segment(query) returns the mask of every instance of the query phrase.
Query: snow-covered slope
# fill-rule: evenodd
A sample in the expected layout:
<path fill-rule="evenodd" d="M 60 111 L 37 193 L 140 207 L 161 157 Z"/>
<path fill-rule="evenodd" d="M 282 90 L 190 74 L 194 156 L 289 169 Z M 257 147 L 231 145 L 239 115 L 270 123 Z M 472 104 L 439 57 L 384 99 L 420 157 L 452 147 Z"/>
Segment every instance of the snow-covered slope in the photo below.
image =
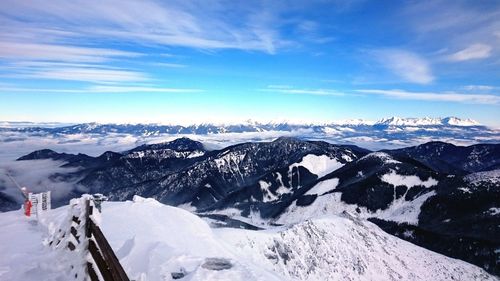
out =
<path fill-rule="evenodd" d="M 322 155 L 318 156 L 313 154 L 309 154 L 302 158 L 301 162 L 290 165 L 290 172 L 293 168 L 301 166 L 305 168 L 311 172 L 319 177 L 321 177 L 343 166 L 343 163 L 338 162 L 335 158 L 331 158 L 326 155 Z M 348 161 L 352 161 L 351 157 L 346 155 L 342 155 Z"/>
<path fill-rule="evenodd" d="M 134 201 L 104 203 L 101 227 L 131 280 L 172 280 L 172 273 L 181 273 L 185 275 L 181 280 L 195 281 L 200 280 L 492 280 L 499 280 L 476 266 L 431 252 L 387 234 L 371 223 L 358 220 L 347 214 L 313 219 L 292 226 L 258 231 L 218 228 L 211 228 L 207 222 L 184 210 L 164 205 L 154 200 L 136 197 Z M 57 225 L 66 214 L 67 206 L 51 211 L 39 225 L 28 222 L 18 210 L 0 214 L 0 241 L 10 241 L 0 244 L 0 280 L 67 280 L 66 271 L 59 266 L 57 252 L 41 245 L 46 228 L 50 222 Z"/>
<path fill-rule="evenodd" d="M 470 174 L 465 177 L 466 181 L 467 181 L 474 185 L 478 185 L 483 182 L 487 182 L 493 184 L 497 184 L 497 186 L 500 182 L 500 169 L 495 169 L 495 170 L 473 173 Z"/>
<path fill-rule="evenodd" d="M 382 231 L 375 225 L 368 222 L 359 220 L 346 213 L 342 216 L 329 216 L 305 221 L 284 230 L 248 231 L 233 229 L 225 229 L 221 230 L 223 241 L 227 242 L 239 251 L 244 253 L 248 260 L 270 270 L 276 271 L 287 280 L 486 280 L 495 278 L 484 273 L 459 260 L 449 258 L 429 251 L 402 240 L 396 239 Z"/>
<path fill-rule="evenodd" d="M 112 203 L 104 203 L 102 216 L 103 222 L 101 226 L 127 273 L 131 279 L 156 280 L 170 280 L 172 273 L 183 273 L 187 275 L 184 280 L 196 281 L 209 280 L 280 280 L 278 275 L 255 266 L 241 261 L 238 256 L 225 246 L 217 235 L 206 222 L 190 212 L 177 208 L 164 205 L 153 199 L 146 199 L 135 197 L 134 202 Z M 217 261 L 232 268 L 225 270 L 211 270 L 210 261 Z"/>
<path fill-rule="evenodd" d="M 0 280 L 5 281 L 32 280 L 57 281 L 70 280 L 66 273 L 70 271 L 66 268 L 60 267 L 61 262 L 58 258 L 58 253 L 53 251 L 44 245 L 43 242 L 48 233 L 48 221 L 52 221 L 59 223 L 65 216 L 67 208 L 66 207 L 52 210 L 43 223 L 37 223 L 26 218 L 21 210 L 0 213 Z"/>

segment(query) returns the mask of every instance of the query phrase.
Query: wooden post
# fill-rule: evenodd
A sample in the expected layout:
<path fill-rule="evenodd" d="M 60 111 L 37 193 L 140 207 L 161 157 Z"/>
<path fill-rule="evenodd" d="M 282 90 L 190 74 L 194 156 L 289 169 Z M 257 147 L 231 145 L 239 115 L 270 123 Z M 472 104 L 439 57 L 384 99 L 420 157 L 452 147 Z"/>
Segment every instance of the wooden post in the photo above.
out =
<path fill-rule="evenodd" d="M 92 214 L 92 206 L 90 206 L 90 199 L 87 199 L 85 203 L 86 214 L 85 218 L 86 222 L 85 229 L 87 239 L 88 238 L 90 238 L 92 233 L 91 232 L 90 226 L 89 222 L 91 221 L 90 217 Z"/>
<path fill-rule="evenodd" d="M 97 265 L 95 269 L 91 263 L 87 263 L 87 271 L 92 281 L 97 280 L 96 269 L 100 272 L 105 281 L 130 281 L 119 261 L 104 235 L 98 226 L 92 221 L 91 217 L 93 210 L 93 206 L 90 205 L 90 200 L 87 200 L 85 204 L 86 208 L 86 221 L 85 230 L 88 241 L 88 250 Z M 93 235 L 94 240 L 90 239 Z"/>

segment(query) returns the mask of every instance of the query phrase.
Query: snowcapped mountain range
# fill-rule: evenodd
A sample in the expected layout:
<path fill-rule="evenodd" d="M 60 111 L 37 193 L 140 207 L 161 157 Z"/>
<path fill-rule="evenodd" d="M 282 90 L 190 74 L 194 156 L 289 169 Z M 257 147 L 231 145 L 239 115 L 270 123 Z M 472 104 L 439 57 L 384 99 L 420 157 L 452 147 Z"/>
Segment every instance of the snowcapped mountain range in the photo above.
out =
<path fill-rule="evenodd" d="M 17 122 L 0 121 L 0 127 L 4 129 L 13 129 L 23 131 L 43 131 L 55 133 L 71 134 L 84 133 L 121 133 L 144 134 L 158 134 L 162 133 L 179 134 L 235 133 L 250 132 L 281 131 L 285 131 L 312 128 L 320 129 L 335 126 L 345 127 L 354 126 L 462 126 L 464 127 L 477 126 L 485 127 L 473 119 L 461 119 L 456 117 L 436 118 L 425 117 L 423 118 L 408 118 L 393 117 L 389 118 L 384 118 L 378 121 L 372 121 L 360 119 L 355 119 L 319 124 L 306 124 L 283 122 L 273 122 L 263 123 L 250 120 L 241 123 L 215 124 L 171 125 L 151 124 L 111 124 L 87 123 L 70 125 L 66 124 L 50 123 Z"/>
<path fill-rule="evenodd" d="M 70 125 L 50 123 L 39 124 L 27 122 L 0 122 L 0 160 L 13 160 L 34 150 L 47 148 L 68 152 L 80 152 L 91 155 L 99 155 L 106 151 L 125 151 L 142 144 L 163 142 L 182 137 L 186 137 L 203 142 L 207 147 L 218 149 L 242 142 L 269 141 L 283 136 L 311 140 L 318 140 L 347 145 L 355 145 L 374 150 L 399 148 L 418 145 L 431 141 L 441 141 L 461 145 L 470 145 L 480 143 L 500 143 L 500 129 L 487 127 L 469 119 L 460 119 L 455 117 L 439 118 L 403 118 L 393 117 L 377 121 L 353 120 L 323 124 L 298 124 L 283 122 L 262 123 L 249 121 L 244 123 L 183 125 L 137 124 L 105 124 L 91 123 Z"/>
<path fill-rule="evenodd" d="M 436 118 L 431 118 L 427 117 L 421 118 L 408 118 L 393 117 L 389 118 L 385 118 L 378 121 L 373 125 L 401 126 L 466 126 L 464 127 L 473 126 L 481 126 L 480 122 L 470 119 L 461 119 L 456 117 Z"/>

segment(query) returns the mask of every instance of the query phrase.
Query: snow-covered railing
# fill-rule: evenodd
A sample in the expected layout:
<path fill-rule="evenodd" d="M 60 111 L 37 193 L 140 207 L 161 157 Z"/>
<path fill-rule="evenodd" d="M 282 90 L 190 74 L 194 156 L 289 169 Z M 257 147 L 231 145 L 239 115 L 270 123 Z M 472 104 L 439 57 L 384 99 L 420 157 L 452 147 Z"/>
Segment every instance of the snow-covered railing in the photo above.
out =
<path fill-rule="evenodd" d="M 69 223 L 69 233 L 61 227 L 49 242 L 50 246 L 64 251 L 71 250 L 67 253 L 73 277 L 78 280 L 105 281 L 129 281 L 129 280 L 119 261 L 100 228 L 99 229 L 100 214 L 96 207 L 92 196 L 85 195 L 80 198 L 71 200 L 70 205 L 70 213 L 67 220 Z"/>

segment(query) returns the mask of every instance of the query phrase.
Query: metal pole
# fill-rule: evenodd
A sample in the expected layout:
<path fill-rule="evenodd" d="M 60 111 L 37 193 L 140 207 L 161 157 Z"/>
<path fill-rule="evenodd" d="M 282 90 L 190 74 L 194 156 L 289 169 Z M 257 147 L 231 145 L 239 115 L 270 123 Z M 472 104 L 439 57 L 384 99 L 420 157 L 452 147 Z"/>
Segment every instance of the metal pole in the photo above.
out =
<path fill-rule="evenodd" d="M 7 172 L 6 173 L 6 174 L 9 178 L 16 186 L 21 192 L 22 193 L 24 198 L 28 200 L 27 195 L 24 191 L 23 189 L 11 175 Z"/>

